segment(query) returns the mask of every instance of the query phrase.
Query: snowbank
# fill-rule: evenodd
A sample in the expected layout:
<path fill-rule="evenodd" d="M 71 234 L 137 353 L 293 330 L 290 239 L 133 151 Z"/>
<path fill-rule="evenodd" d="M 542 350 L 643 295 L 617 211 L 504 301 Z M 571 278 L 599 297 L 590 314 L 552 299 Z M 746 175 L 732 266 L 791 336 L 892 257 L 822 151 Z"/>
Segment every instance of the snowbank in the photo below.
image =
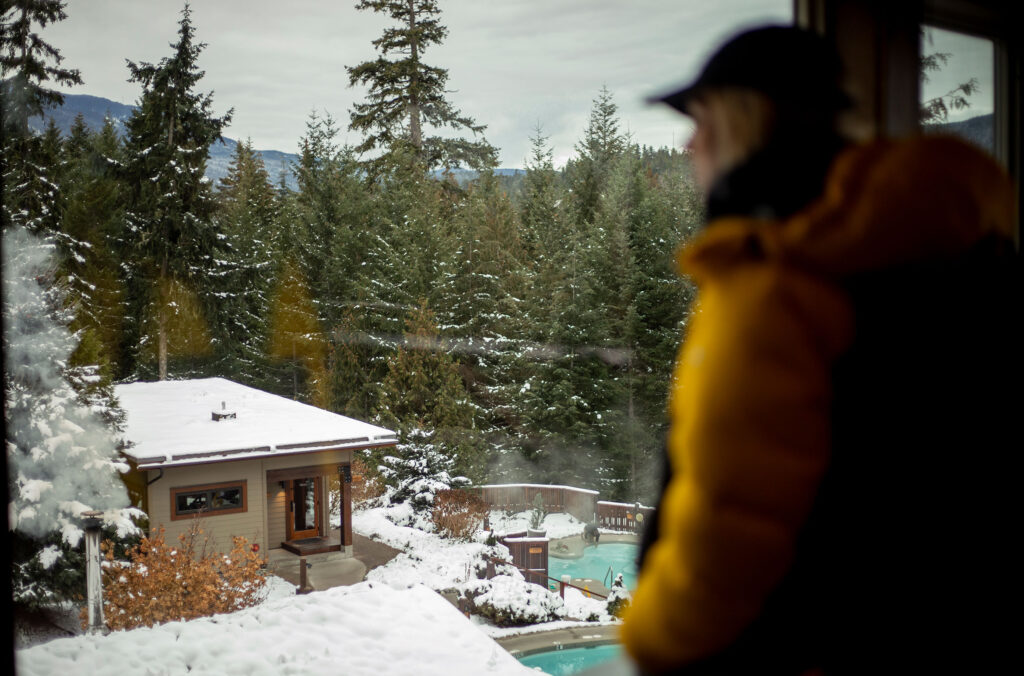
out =
<path fill-rule="evenodd" d="M 450 589 L 476 577 L 475 564 L 482 561 L 485 553 L 496 553 L 493 549 L 480 542 L 457 542 L 414 528 L 394 524 L 387 518 L 390 512 L 407 506 L 401 505 L 395 507 L 379 508 L 356 511 L 353 515 L 353 529 L 360 534 L 385 543 L 404 552 L 384 566 L 371 570 L 367 575 L 367 580 L 384 583 L 396 588 L 403 588 L 418 584 L 423 584 L 435 590 Z"/>
<path fill-rule="evenodd" d="M 494 600 L 506 614 L 518 617 L 551 617 L 557 614 L 567 618 L 607 623 L 615 620 L 606 612 L 606 601 L 595 598 L 587 598 L 579 591 L 567 588 L 564 604 L 557 594 L 548 592 L 542 587 L 525 583 L 518 573 L 512 574 L 518 581 L 509 580 L 504 576 L 496 577 L 498 587 L 485 595 L 485 587 L 495 582 L 477 579 L 475 564 L 485 555 L 496 551 L 479 542 L 462 543 L 444 539 L 435 534 L 393 523 L 394 511 L 403 509 L 404 505 L 358 510 L 353 515 L 354 531 L 404 551 L 388 564 L 368 572 L 367 579 L 400 589 L 421 583 L 435 590 L 453 590 L 463 595 L 479 595 L 482 601 Z M 585 525 L 566 513 L 549 514 L 543 523 L 549 536 L 558 538 L 579 535 Z M 507 515 L 502 510 L 493 510 L 490 517 L 492 527 L 496 533 L 524 531 L 529 523 L 530 511 Z M 526 631 L 535 631 L 562 626 L 564 620 L 528 625 Z M 507 635 L 508 629 L 484 625 L 491 636 Z M 565 626 L 579 626 L 576 622 L 570 622 Z M 508 550 L 497 548 L 504 554 Z"/>
<path fill-rule="evenodd" d="M 454 674 L 522 675 L 536 673 L 523 666 L 437 594 L 422 586 L 401 590 L 370 582 L 270 602 L 232 614 L 98 636 L 62 639 L 16 652 L 18 673 L 25 676 L 80 673 L 163 674 L 331 674 L 344 672 L 353 675 L 409 674 L 447 676 Z"/>

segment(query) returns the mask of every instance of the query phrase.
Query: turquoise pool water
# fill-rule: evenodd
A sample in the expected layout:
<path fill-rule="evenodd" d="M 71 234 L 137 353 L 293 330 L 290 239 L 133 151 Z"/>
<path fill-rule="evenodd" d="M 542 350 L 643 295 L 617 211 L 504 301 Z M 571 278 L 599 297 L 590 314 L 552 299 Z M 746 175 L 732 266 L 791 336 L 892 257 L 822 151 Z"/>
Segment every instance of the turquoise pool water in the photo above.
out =
<path fill-rule="evenodd" d="M 609 568 L 613 570 L 615 574 L 622 573 L 627 588 L 635 590 L 638 572 L 636 565 L 636 560 L 639 545 L 630 543 L 609 543 L 585 547 L 583 559 L 562 559 L 549 555 L 548 569 L 550 578 L 561 579 L 562 574 L 569 574 L 576 578 L 590 578 L 600 581 L 605 579 Z"/>
<path fill-rule="evenodd" d="M 579 648 L 571 648 L 538 653 L 519 658 L 520 662 L 528 667 L 539 667 L 543 672 L 552 676 L 569 676 L 617 657 L 622 653 L 621 645 L 615 644 L 602 645 Z"/>

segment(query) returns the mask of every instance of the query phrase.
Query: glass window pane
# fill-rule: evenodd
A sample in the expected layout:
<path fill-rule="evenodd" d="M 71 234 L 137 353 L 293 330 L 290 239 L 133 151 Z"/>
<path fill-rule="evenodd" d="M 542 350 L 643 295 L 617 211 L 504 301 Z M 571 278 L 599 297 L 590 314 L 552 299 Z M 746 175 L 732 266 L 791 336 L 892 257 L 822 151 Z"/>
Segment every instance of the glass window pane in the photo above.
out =
<path fill-rule="evenodd" d="M 229 509 L 240 508 L 242 505 L 242 492 L 240 487 L 234 487 L 232 488 L 220 489 L 213 491 L 213 496 L 212 509 Z"/>
<path fill-rule="evenodd" d="M 176 500 L 178 513 L 185 513 L 198 511 L 207 508 L 208 504 L 208 493 L 204 492 L 198 492 L 196 493 L 189 493 L 179 494 Z"/>
<path fill-rule="evenodd" d="M 921 47 L 922 62 L 920 90 L 921 117 L 923 129 L 926 133 L 950 133 L 961 137 L 989 152 L 994 154 L 994 44 L 990 40 L 925 25 L 922 32 Z"/>

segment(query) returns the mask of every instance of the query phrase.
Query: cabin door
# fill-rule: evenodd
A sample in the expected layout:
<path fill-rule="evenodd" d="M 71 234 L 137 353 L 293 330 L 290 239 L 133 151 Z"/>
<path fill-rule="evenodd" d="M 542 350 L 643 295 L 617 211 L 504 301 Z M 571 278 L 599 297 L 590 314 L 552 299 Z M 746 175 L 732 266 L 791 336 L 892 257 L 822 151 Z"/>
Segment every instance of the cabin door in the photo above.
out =
<path fill-rule="evenodd" d="M 287 540 L 295 540 L 313 537 L 317 537 L 321 535 L 320 525 L 322 521 L 322 482 L 319 477 L 309 477 L 287 481 Z"/>

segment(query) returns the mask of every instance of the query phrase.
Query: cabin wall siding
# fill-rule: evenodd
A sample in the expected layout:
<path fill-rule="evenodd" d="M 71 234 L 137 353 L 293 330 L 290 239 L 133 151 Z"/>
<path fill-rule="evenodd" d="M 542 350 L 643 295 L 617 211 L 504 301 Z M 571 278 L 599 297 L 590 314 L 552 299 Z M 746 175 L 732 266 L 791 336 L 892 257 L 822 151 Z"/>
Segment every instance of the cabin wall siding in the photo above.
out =
<path fill-rule="evenodd" d="M 171 491 L 176 488 L 245 480 L 247 507 L 245 512 L 221 515 L 209 514 L 199 517 L 200 527 L 211 536 L 211 544 L 218 552 L 231 550 L 233 536 L 240 535 L 260 546 L 261 551 L 278 548 L 286 536 L 285 490 L 276 481 L 269 485 L 265 478 L 268 471 L 298 467 L 326 465 L 342 465 L 351 463 L 352 450 L 327 450 L 322 452 L 267 457 L 248 460 L 226 461 L 165 468 L 163 477 L 148 487 L 150 532 L 154 533 L 162 524 L 167 542 L 176 542 L 179 534 L 186 533 L 194 520 L 190 519 L 171 520 Z M 324 477 L 324 533 L 329 526 L 329 481 Z M 152 480 L 159 476 L 159 470 L 149 470 L 147 479 Z"/>
<path fill-rule="evenodd" d="M 259 544 L 261 548 L 266 547 L 265 536 L 265 481 L 258 459 L 189 466 L 165 468 L 163 477 L 149 487 L 149 497 L 151 534 L 161 525 L 165 527 L 165 537 L 168 542 L 175 542 L 180 534 L 187 533 L 196 518 L 171 520 L 171 495 L 173 489 L 201 485 L 245 480 L 246 484 L 246 512 L 220 515 L 206 514 L 198 517 L 199 525 L 211 539 L 211 545 L 218 551 L 231 551 L 233 536 L 244 536 L 252 543 Z M 150 470 L 150 479 L 160 475 L 158 471 Z"/>

